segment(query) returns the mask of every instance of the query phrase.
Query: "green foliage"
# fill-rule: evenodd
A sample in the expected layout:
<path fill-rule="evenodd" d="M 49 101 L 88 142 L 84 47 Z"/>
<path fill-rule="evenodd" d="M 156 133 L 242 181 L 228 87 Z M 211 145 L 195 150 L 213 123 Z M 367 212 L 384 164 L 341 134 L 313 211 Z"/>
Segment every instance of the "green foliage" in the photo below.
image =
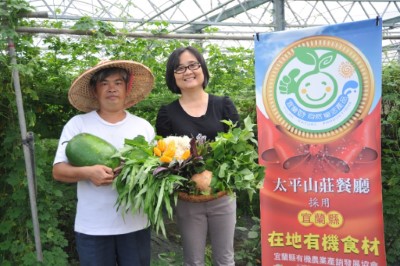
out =
<path fill-rule="evenodd" d="M 218 46 L 210 44 L 204 48 L 207 52 L 207 61 L 211 76 L 210 87 L 209 92 L 218 94 L 227 95 L 233 98 L 233 100 L 237 107 L 240 114 L 248 114 L 254 122 L 256 115 L 255 96 L 254 71 L 254 55 L 253 51 L 242 47 L 237 47 L 227 48 L 227 52 L 222 52 Z"/>
<path fill-rule="evenodd" d="M 231 121 L 224 121 L 229 127 L 229 131 L 225 133 L 220 133 L 210 145 L 212 151 L 209 155 L 205 155 L 206 164 L 206 168 L 213 172 L 213 178 L 210 186 L 218 191 L 227 191 L 231 193 L 233 191 L 247 191 L 251 202 L 253 196 L 262 185 L 264 180 L 265 167 L 257 163 L 258 158 L 257 145 L 253 129 L 255 126 L 249 117 L 245 117 L 242 129 L 234 126 Z"/>
<path fill-rule="evenodd" d="M 30 34 L 19 34 L 14 30 L 18 26 L 31 26 L 53 28 L 63 28 L 63 22 L 46 20 L 40 21 L 24 19 L 18 15 L 32 10 L 25 0 L 6 0 L 0 2 L 0 174 L 0 265 L 35 265 L 35 249 L 28 191 L 12 74 L 12 67 L 18 70 L 28 131 L 35 132 L 36 175 L 39 219 L 45 262 L 49 265 L 70 265 L 76 263 L 76 256 L 74 247 L 73 224 L 75 209 L 75 185 L 60 184 L 52 180 L 51 168 L 57 141 L 63 126 L 72 116 L 78 113 L 68 102 L 67 94 L 70 84 L 78 74 L 97 63 L 102 59 L 128 59 L 137 61 L 149 66 L 155 77 L 155 87 L 148 98 L 130 109 L 131 112 L 148 120 L 154 125 L 158 107 L 177 98 L 166 87 L 164 78 L 166 58 L 177 47 L 191 45 L 198 47 L 205 55 L 212 78 L 206 91 L 220 95 L 229 95 L 237 106 L 242 119 L 249 114 L 255 122 L 254 56 L 253 51 L 242 47 L 232 48 L 222 51 L 218 45 L 210 41 L 191 41 L 131 38 L 124 36 L 128 29 L 118 31 L 110 24 L 85 17 L 75 23 L 74 28 L 91 33 L 91 35 L 74 38 L 70 36 L 44 36 L 39 46 L 36 37 Z M 383 67 L 382 129 L 382 176 L 386 250 L 388 265 L 398 265 L 400 261 L 400 240 L 398 236 L 400 229 L 400 187 L 399 140 L 400 126 L 400 65 L 396 61 Z M 167 23 L 148 24 L 149 33 L 164 35 Z M 18 65 L 12 66 L 8 51 L 8 40 L 12 40 L 15 45 Z M 239 208 L 238 213 L 247 213 L 249 204 L 241 202 L 245 197 L 239 194 L 238 203 Z M 258 202 L 253 201 L 252 206 L 257 206 Z M 212 33 L 213 27 L 206 30 Z M 116 33 L 116 37 L 109 36 Z"/>
<path fill-rule="evenodd" d="M 0 211 L 1 215 L 0 224 L 0 265 L 36 265 L 35 246 L 31 216 L 29 196 L 24 161 L 21 155 L 22 151 L 19 137 L 14 133 L 18 131 L 15 125 L 6 134 L 6 138 L 1 142 L 2 150 L 8 152 L 1 154 L 0 165 L 2 180 L 0 184 Z M 68 246 L 66 235 L 68 231 L 62 231 L 66 229 L 71 230 L 70 226 L 75 210 L 75 201 L 65 202 L 66 198 L 73 199 L 71 190 L 49 179 L 49 174 L 51 170 L 51 163 L 53 159 L 57 140 L 42 140 L 36 136 L 35 143 L 36 181 L 38 211 L 44 260 L 51 265 L 67 265 L 68 256 L 65 250 Z"/>
<path fill-rule="evenodd" d="M 138 136 L 130 140 L 125 140 L 125 147 L 117 153 L 123 162 L 122 171 L 113 182 L 113 186 L 118 193 L 117 207 L 122 209 L 127 215 L 131 215 L 130 211 L 137 213 L 141 207 L 148 217 L 150 223 L 157 233 L 161 230 L 164 236 L 166 236 L 163 214 L 163 209 L 165 209 L 168 218 L 172 219 L 173 211 L 173 207 L 177 200 L 177 195 L 172 194 L 176 185 L 180 185 L 185 178 L 174 174 L 167 175 L 161 178 L 154 173 L 160 165 L 159 157 L 153 154 L 153 145 L 147 142 L 143 136 Z"/>
<path fill-rule="evenodd" d="M 31 11 L 34 9 L 24 0 L 2 0 L 0 3 L 0 43 L 2 45 L 6 42 L 8 38 L 13 39 L 18 36 L 15 29 L 19 22 L 20 15 Z"/>
<path fill-rule="evenodd" d="M 252 217 L 254 224 L 250 228 L 237 226 L 236 230 L 242 231 L 247 233 L 247 238 L 242 244 L 240 248 L 235 254 L 235 262 L 240 265 L 244 265 L 248 266 L 259 265 L 261 264 L 261 245 L 260 222 L 260 217 Z"/>
<path fill-rule="evenodd" d="M 383 197 L 384 216 L 385 226 L 385 239 L 387 258 L 388 265 L 397 265 L 400 261 L 400 241 L 399 237 L 400 229 L 400 223 L 399 219 L 400 215 L 400 175 L 399 177 L 400 169 L 400 65 L 396 62 L 392 62 L 384 67 L 382 76 L 383 78 L 383 92 L 382 103 L 381 126 L 382 164 L 382 175 Z"/>
<path fill-rule="evenodd" d="M 151 266 L 156 266 L 173 265 L 177 265 L 181 263 L 183 259 L 181 255 L 180 255 L 175 252 L 164 252 L 166 253 L 162 253 L 158 254 L 158 258 L 156 261 L 152 261 L 151 264 Z"/>
<path fill-rule="evenodd" d="M 223 121 L 230 127 L 226 133 L 219 133 L 215 140 L 211 142 L 187 138 L 187 144 L 190 140 L 191 148 L 191 156 L 181 161 L 175 159 L 175 151 L 178 147 L 167 144 L 162 144 L 164 140 L 159 140 L 156 146 L 160 154 L 153 152 L 155 147 L 153 143 L 147 143 L 143 136 L 138 136 L 133 139 L 126 139 L 124 147 L 114 156 L 121 159 L 121 171 L 114 181 L 113 186 L 118 193 L 117 206 L 127 213 L 131 211 L 135 214 L 141 207 L 147 215 L 150 223 L 158 233 L 160 229 L 164 236 L 166 236 L 162 209 L 166 211 L 168 218 L 173 219 L 173 207 L 176 203 L 179 191 L 187 191 L 191 194 L 200 193 L 192 187 L 192 182 L 187 178 L 196 173 L 204 171 L 204 167 L 213 173 L 211 185 L 213 192 L 226 191 L 231 195 L 238 191 L 247 191 L 250 202 L 253 196 L 262 185 L 265 168 L 257 163 L 258 156 L 253 129 L 254 125 L 248 116 L 244 121 L 244 127 L 234 127 L 233 121 Z M 86 161 L 93 155 L 85 154 L 88 159 L 80 158 L 80 161 Z M 90 147 L 93 143 L 87 142 L 88 150 L 98 147 Z M 171 161 L 163 161 L 164 156 L 171 157 Z"/>

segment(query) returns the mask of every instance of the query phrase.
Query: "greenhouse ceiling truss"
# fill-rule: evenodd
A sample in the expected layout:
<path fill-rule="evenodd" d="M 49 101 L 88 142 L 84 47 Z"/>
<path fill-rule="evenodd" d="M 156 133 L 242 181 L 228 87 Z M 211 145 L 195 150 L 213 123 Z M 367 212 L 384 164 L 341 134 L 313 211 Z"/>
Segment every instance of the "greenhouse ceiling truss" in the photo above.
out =
<path fill-rule="evenodd" d="M 151 0 L 28 0 L 29 4 L 34 8 L 37 15 L 34 19 L 43 19 L 63 21 L 67 28 L 57 30 L 36 28 L 36 29 L 23 28 L 17 29 L 21 32 L 32 32 L 50 34 L 73 34 L 80 35 L 85 33 L 69 29 L 75 22 L 83 17 L 89 17 L 93 19 L 110 22 L 118 29 L 128 29 L 128 37 L 198 39 L 219 40 L 221 46 L 227 46 L 238 45 L 252 48 L 254 35 L 258 33 L 285 30 L 289 30 L 370 19 L 381 17 L 383 21 L 383 38 L 384 60 L 400 59 L 400 0 L 388 1 L 381 0 L 341 1 L 332 0 L 316 1 L 285 0 Z M 158 27 L 163 29 L 165 33 L 156 35 L 148 33 Z"/>
<path fill-rule="evenodd" d="M 259 33 L 326 25 L 370 19 L 379 17 L 383 18 L 383 61 L 388 60 L 399 59 L 400 43 L 400 17 L 399 0 L 388 1 L 382 0 L 369 1 L 327 0 L 320 1 L 284 0 L 144 0 L 137 1 L 131 0 L 28 0 L 29 4 L 35 8 L 35 12 L 24 15 L 29 19 L 62 21 L 66 28 L 60 29 L 21 27 L 16 30 L 23 33 L 48 34 L 80 35 L 89 33 L 75 30 L 70 28 L 76 21 L 84 17 L 89 17 L 94 20 L 107 21 L 114 24 L 116 28 L 128 30 L 127 37 L 161 38 L 200 39 L 219 41 L 221 46 L 236 45 L 245 46 L 243 42 L 249 46 L 253 45 L 254 36 Z M 35 242 L 38 261 L 43 261 L 43 256 L 41 246 L 36 204 L 36 194 L 34 184 L 34 171 L 30 165 L 32 158 L 29 153 L 29 149 L 25 142 L 30 139 L 26 130 L 18 72 L 14 45 L 9 38 L 9 52 L 12 59 L 14 85 L 16 92 L 17 103 L 22 139 L 24 143 L 24 154 L 29 186 L 32 216 L 34 222 Z M 161 34 L 151 34 L 149 30 L 162 27 Z"/>

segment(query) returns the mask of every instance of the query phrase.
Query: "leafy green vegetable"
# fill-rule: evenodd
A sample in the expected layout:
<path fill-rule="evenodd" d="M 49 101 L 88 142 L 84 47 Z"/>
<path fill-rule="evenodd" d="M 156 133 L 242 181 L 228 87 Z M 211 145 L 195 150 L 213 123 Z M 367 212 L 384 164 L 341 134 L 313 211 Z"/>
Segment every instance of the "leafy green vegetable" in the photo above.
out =
<path fill-rule="evenodd" d="M 258 164 L 257 142 L 253 130 L 254 125 L 248 116 L 244 121 L 243 129 L 237 127 L 230 121 L 221 121 L 229 126 L 228 132 L 218 134 L 214 142 L 205 141 L 204 137 L 200 136 L 190 141 L 190 149 L 191 155 L 188 159 L 181 161 L 175 159 L 168 163 L 162 163 L 159 156 L 153 153 L 155 145 L 147 143 L 143 136 L 125 140 L 125 147 L 112 157 L 119 157 L 123 162 L 121 171 L 115 180 L 113 184 L 118 193 L 117 206 L 127 212 L 136 213 L 142 209 L 147 215 L 150 223 L 158 233 L 160 229 L 165 237 L 166 233 L 163 218 L 163 209 L 165 209 L 169 218 L 172 219 L 173 213 L 173 207 L 177 202 L 178 192 L 182 191 L 191 194 L 201 194 L 190 179 L 193 174 L 208 170 L 214 174 L 211 183 L 212 194 L 221 191 L 227 191 L 231 196 L 236 191 L 247 191 L 250 199 L 257 190 L 262 187 L 265 171 L 265 167 Z"/>
<path fill-rule="evenodd" d="M 234 126 L 233 122 L 224 120 L 223 122 L 229 126 L 229 131 L 225 133 L 219 133 L 214 142 L 210 143 L 211 150 L 206 157 L 206 168 L 214 173 L 211 185 L 214 191 L 227 191 L 229 195 L 236 191 L 247 191 L 251 201 L 254 193 L 262 187 L 265 173 L 265 167 L 258 164 L 258 153 L 256 148 L 258 144 L 254 134 L 253 127 L 256 125 L 252 123 L 250 117 L 244 118 L 244 126 L 242 129 Z"/>
<path fill-rule="evenodd" d="M 150 223 L 157 231 L 161 230 L 164 236 L 166 236 L 165 227 L 163 220 L 163 216 L 162 207 L 165 207 L 168 217 L 172 218 L 173 213 L 172 206 L 176 204 L 177 200 L 177 196 L 174 192 L 174 187 L 182 184 L 183 177 L 176 175 L 169 175 L 161 178 L 153 174 L 154 170 L 160 165 L 159 157 L 153 155 L 153 146 L 147 143 L 143 136 L 139 136 L 131 140 L 125 139 L 125 147 L 114 156 L 121 158 L 124 162 L 121 172 L 114 181 L 113 186 L 117 190 L 118 194 L 116 205 L 120 208 L 122 207 L 125 212 L 137 213 L 142 208 L 147 215 Z"/>

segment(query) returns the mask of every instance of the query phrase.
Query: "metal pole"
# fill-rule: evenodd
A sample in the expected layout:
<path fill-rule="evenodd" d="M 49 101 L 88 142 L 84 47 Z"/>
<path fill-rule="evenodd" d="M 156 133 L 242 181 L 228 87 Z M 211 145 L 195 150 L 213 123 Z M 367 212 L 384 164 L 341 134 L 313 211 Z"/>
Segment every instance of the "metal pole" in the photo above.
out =
<path fill-rule="evenodd" d="M 276 26 L 275 27 L 275 31 L 281 31 L 285 30 L 286 25 L 285 24 L 285 15 L 284 11 L 285 11 L 284 5 L 285 1 L 283 0 L 275 0 L 273 1 L 274 9 L 274 21 Z"/>
<path fill-rule="evenodd" d="M 8 45 L 9 53 L 11 60 L 12 69 L 12 73 L 15 91 L 19 122 L 20 126 L 22 140 L 23 144 L 23 148 L 28 184 L 30 200 L 31 209 L 31 213 L 33 225 L 37 258 L 38 261 L 43 262 L 43 257 L 40 236 L 40 231 L 38 219 L 36 200 L 35 186 L 34 181 L 34 170 L 32 166 L 32 159 L 29 146 L 26 144 L 28 143 L 27 136 L 26 124 L 23 106 L 22 97 L 20 86 L 19 74 L 16 67 L 17 61 L 16 63 L 15 47 L 13 41 L 8 37 Z"/>
<path fill-rule="evenodd" d="M 250 34 L 241 36 L 236 35 L 220 34 L 206 35 L 208 34 L 163 34 L 141 33 L 132 32 L 128 33 L 105 33 L 106 36 L 123 36 L 131 38 L 136 38 L 159 39 L 189 39 L 212 40 L 246 40 L 253 41 L 254 37 Z M 20 33 L 32 33 L 34 34 L 39 33 L 59 35 L 82 35 L 89 36 L 94 34 L 93 32 L 89 31 L 62 29 L 41 28 L 31 27 L 17 27 L 15 30 Z"/>

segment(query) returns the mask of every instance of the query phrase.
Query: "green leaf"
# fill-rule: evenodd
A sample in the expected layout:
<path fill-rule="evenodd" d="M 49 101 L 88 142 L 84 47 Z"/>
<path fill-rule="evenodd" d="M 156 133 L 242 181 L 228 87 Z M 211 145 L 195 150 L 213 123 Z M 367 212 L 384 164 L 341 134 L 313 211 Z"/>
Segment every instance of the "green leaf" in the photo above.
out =
<path fill-rule="evenodd" d="M 335 52 L 329 52 L 324 54 L 323 54 L 320 59 L 319 64 L 319 69 L 321 69 L 325 68 L 329 66 L 335 61 L 337 53 Z"/>
<path fill-rule="evenodd" d="M 296 57 L 303 63 L 308 65 L 317 66 L 318 58 L 318 56 L 314 50 L 314 49 L 307 47 L 298 47 L 293 49 Z"/>

